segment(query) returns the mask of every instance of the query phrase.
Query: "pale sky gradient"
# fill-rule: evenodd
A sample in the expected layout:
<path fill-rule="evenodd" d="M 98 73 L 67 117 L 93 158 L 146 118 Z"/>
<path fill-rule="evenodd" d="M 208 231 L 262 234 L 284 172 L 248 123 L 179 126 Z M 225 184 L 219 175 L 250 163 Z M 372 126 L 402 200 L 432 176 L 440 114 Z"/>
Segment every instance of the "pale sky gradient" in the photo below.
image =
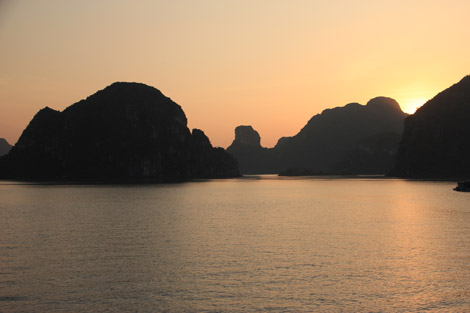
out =
<path fill-rule="evenodd" d="M 227 147 L 233 139 L 235 126 L 251 125 L 260 132 L 263 146 L 273 146 L 280 137 L 296 134 L 312 116 L 327 108 L 345 105 L 350 102 L 365 103 L 375 96 L 388 96 L 396 99 L 405 111 L 410 112 L 440 91 L 457 82 L 470 72 L 470 0 L 427 1 L 333 0 L 174 0 L 170 1 L 90 0 L 0 0 L 0 136 L 14 144 L 36 112 L 46 106 L 60 110 L 117 81 L 137 81 L 153 86 L 182 106 L 189 120 L 189 127 L 203 129 L 214 145 Z"/>

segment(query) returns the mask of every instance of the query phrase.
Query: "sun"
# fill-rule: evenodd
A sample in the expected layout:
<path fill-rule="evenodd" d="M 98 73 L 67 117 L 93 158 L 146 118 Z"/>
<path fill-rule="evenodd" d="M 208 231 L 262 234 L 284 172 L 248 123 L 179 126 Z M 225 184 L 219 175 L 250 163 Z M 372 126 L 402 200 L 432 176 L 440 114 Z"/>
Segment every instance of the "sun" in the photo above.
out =
<path fill-rule="evenodd" d="M 402 110 L 407 113 L 410 114 L 414 114 L 418 108 L 422 106 L 424 103 L 428 101 L 428 99 L 424 98 L 410 98 L 408 99 L 403 99 L 401 103 Z"/>

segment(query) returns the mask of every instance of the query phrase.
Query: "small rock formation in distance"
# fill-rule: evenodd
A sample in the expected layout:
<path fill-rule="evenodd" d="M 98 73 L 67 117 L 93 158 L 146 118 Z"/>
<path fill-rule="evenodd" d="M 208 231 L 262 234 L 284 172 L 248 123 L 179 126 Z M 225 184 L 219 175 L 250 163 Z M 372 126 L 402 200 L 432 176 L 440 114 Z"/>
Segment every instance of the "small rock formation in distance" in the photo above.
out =
<path fill-rule="evenodd" d="M 251 126 L 243 125 L 235 128 L 235 138 L 231 145 L 227 148 L 227 152 L 233 155 L 238 162 L 241 173 L 246 174 L 263 174 L 272 172 L 272 167 L 270 155 L 270 150 L 261 146 L 260 141 L 261 139 L 259 133 Z"/>
<path fill-rule="evenodd" d="M 61 112 L 46 107 L 38 112 L 23 132 L 18 142 L 8 155 L 0 158 L 0 177 L 7 178 L 34 179 L 95 179 L 102 180 L 146 178 L 156 181 L 167 181 L 194 178 L 232 177 L 239 176 L 236 160 L 224 150 L 219 148 L 213 148 L 208 138 L 199 130 L 188 131 L 186 116 L 180 106 L 165 96 L 158 89 L 139 83 L 127 83 L 119 82 L 111 85 L 93 95 L 70 106 Z"/>

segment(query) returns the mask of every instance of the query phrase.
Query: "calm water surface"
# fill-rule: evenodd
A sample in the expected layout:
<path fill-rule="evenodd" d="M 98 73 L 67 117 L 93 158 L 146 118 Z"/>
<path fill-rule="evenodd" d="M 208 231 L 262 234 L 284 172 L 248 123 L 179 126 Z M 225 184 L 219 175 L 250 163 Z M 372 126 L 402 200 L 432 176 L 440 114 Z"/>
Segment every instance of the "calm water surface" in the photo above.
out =
<path fill-rule="evenodd" d="M 218 312 L 222 311 L 327 312 L 406 312 L 413 311 L 470 312 L 470 193 L 453 192 L 454 183 L 409 181 L 388 179 L 325 179 L 319 178 L 283 179 L 271 176 L 163 185 L 86 186 L 82 185 L 20 185 L 7 181 L 0 182 L 0 312 Z"/>

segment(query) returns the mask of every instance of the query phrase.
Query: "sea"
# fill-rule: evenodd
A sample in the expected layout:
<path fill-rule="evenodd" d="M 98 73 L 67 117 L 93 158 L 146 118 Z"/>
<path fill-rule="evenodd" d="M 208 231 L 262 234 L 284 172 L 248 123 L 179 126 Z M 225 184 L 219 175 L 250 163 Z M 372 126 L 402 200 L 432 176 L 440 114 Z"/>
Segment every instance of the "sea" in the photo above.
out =
<path fill-rule="evenodd" d="M 377 177 L 301 177 L 295 178 L 262 175 L 224 180 L 205 180 L 168 184 L 54 184 L 0 181 L 0 312 L 470 312 L 470 193 L 454 192 L 455 182 L 406 180 Z"/>

